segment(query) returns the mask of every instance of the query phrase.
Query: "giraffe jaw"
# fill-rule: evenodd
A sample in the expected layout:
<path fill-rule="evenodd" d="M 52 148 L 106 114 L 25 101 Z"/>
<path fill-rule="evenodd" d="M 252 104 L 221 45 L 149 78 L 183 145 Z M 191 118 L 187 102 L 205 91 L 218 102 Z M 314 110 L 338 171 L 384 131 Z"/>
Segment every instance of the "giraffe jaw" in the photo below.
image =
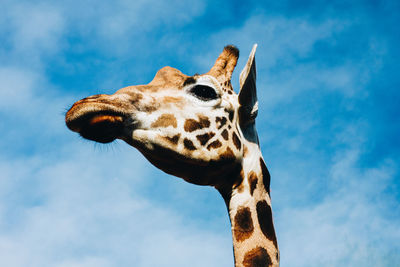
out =
<path fill-rule="evenodd" d="M 186 181 L 193 184 L 200 185 L 216 186 L 221 183 L 221 179 L 225 179 L 224 173 L 233 166 L 240 165 L 240 160 L 234 154 L 230 157 L 225 157 L 222 155 L 217 155 L 215 158 L 211 157 L 198 157 L 192 154 L 180 153 L 173 147 L 168 146 L 160 142 L 156 142 L 157 138 L 154 138 L 159 134 L 157 131 L 135 127 L 130 130 L 130 132 L 126 132 L 121 139 L 138 150 L 153 165 L 166 173 L 182 178 Z"/>

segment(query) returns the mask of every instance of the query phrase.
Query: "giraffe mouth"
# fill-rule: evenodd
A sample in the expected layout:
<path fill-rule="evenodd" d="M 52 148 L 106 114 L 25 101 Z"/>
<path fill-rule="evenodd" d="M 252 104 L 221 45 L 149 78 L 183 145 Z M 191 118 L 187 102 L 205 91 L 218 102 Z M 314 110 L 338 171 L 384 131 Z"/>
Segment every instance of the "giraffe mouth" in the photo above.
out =
<path fill-rule="evenodd" d="M 112 111 L 108 111 L 88 112 L 76 117 L 72 116 L 71 110 L 66 113 L 66 124 L 69 129 L 80 134 L 83 138 L 102 143 L 109 143 L 122 136 L 124 128 L 124 120 L 125 116 L 121 113 Z"/>

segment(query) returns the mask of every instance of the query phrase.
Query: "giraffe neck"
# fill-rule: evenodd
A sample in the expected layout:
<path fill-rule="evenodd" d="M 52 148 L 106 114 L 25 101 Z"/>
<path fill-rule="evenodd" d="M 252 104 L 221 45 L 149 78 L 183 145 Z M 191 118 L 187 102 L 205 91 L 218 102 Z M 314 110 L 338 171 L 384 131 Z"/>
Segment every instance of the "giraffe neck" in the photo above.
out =
<path fill-rule="evenodd" d="M 232 229 L 233 242 L 235 262 L 235 267 L 266 266 L 279 266 L 279 252 L 276 239 L 271 210 L 271 201 L 269 192 L 270 176 L 268 171 L 262 158 L 261 151 L 256 143 L 249 143 L 245 146 L 244 157 L 242 163 L 242 168 L 238 174 L 242 182 L 233 186 L 229 193 L 220 190 L 225 200 L 229 213 Z"/>

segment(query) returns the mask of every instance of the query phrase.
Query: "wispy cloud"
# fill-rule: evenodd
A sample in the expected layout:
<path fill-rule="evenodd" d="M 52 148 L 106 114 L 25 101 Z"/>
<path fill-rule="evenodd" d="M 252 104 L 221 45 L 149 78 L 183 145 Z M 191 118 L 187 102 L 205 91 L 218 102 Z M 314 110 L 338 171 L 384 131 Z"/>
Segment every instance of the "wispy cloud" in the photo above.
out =
<path fill-rule="evenodd" d="M 388 196 L 385 192 L 394 180 L 394 175 L 397 171 L 393 161 L 389 160 L 383 162 L 377 167 L 367 168 L 360 170 L 356 163 L 360 158 L 360 151 L 356 149 L 350 149 L 338 154 L 330 169 L 328 189 L 329 193 L 324 195 L 323 200 L 305 205 L 295 205 L 291 207 L 281 207 L 282 212 L 277 218 L 278 222 L 278 232 L 281 236 L 281 249 L 283 254 L 282 263 L 289 266 L 293 265 L 300 266 L 336 266 L 341 263 L 352 266 L 368 265 L 372 262 L 376 262 L 379 266 L 387 266 L 388 262 L 399 262 L 400 258 L 396 255 L 400 248 L 397 242 L 400 236 L 400 232 L 397 228 L 388 214 L 392 212 L 399 213 L 398 207 L 393 205 L 396 201 L 392 196 Z"/>
<path fill-rule="evenodd" d="M 143 196 L 140 190 L 145 184 L 143 179 L 151 175 L 150 167 L 138 153 L 133 153 L 128 147 L 117 154 L 112 151 L 93 154 L 90 150 L 73 147 L 62 147 L 57 159 L 48 159 L 41 157 L 28 160 L 4 160 L 1 167 L 2 179 L 1 203 L 0 216 L 2 218 L 0 242 L 2 263 L 8 266 L 63 266 L 70 264 L 80 266 L 92 266 L 92 264 L 102 264 L 106 266 L 127 266 L 134 262 L 144 266 L 171 264 L 183 266 L 199 253 L 209 256 L 196 262 L 195 266 L 204 266 L 212 264 L 229 265 L 231 260 L 230 236 L 213 233 L 194 225 L 185 225 L 189 220 L 182 220 L 182 216 L 175 211 L 164 206 L 160 207 L 154 204 L 149 196 Z M 126 165 L 130 168 L 103 168 L 97 164 L 106 161 L 109 166 Z M 157 251 L 157 257 L 152 256 L 153 251 Z"/>

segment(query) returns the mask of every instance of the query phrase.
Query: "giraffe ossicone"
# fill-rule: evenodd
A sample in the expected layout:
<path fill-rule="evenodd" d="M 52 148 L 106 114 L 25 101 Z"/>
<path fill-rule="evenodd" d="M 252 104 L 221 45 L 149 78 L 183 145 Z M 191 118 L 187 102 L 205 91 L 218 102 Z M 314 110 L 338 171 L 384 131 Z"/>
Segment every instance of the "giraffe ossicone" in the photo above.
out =
<path fill-rule="evenodd" d="M 256 76 L 255 53 L 257 45 L 254 45 L 246 65 L 240 75 L 240 91 L 238 95 L 232 89 L 231 78 L 239 56 L 239 49 L 229 44 L 224 49 L 209 72 L 199 75 L 188 76 L 171 67 L 165 67 L 159 70 L 152 81 L 145 85 L 129 86 L 121 89 L 110 95 L 103 94 L 91 96 L 78 101 L 70 108 L 66 115 L 66 123 L 69 129 L 79 133 L 82 137 L 102 143 L 107 143 L 119 139 L 138 149 L 153 165 L 170 174 L 180 177 L 193 184 L 214 186 L 221 194 L 228 208 L 232 226 L 235 266 L 279 266 L 279 252 L 273 225 L 270 194 L 270 176 L 261 154 L 255 124 L 258 108 L 256 88 Z"/>

